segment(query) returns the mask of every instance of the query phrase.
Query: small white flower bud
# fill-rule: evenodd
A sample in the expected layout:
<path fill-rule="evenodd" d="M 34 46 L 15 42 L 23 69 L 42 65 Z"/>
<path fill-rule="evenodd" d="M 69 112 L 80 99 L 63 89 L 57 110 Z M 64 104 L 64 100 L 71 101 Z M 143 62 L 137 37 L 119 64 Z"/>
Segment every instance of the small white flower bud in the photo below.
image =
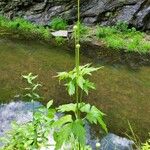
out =
<path fill-rule="evenodd" d="M 100 146 L 101 146 L 99 142 L 96 143 L 96 148 L 100 148 Z"/>
<path fill-rule="evenodd" d="M 80 44 L 78 44 L 77 43 L 76 48 L 80 48 Z"/>
<path fill-rule="evenodd" d="M 73 30 L 77 30 L 78 26 L 77 28 L 77 25 L 74 25 Z"/>

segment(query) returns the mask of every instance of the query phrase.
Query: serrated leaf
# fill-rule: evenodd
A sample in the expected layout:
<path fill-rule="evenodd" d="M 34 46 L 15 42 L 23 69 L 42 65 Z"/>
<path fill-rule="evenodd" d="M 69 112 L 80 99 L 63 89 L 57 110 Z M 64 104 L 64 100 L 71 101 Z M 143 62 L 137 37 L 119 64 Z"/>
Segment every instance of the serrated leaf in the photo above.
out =
<path fill-rule="evenodd" d="M 83 89 L 83 86 L 85 82 L 85 79 L 81 76 L 80 75 L 77 79 L 77 83 L 80 88 Z"/>
<path fill-rule="evenodd" d="M 69 104 L 62 105 L 58 107 L 58 112 L 63 112 L 61 113 L 73 111 L 74 113 L 76 110 L 76 104 L 71 103 Z"/>
<path fill-rule="evenodd" d="M 97 124 L 97 122 L 101 125 L 102 129 L 103 129 L 107 132 L 108 132 L 107 129 L 106 125 L 102 119 L 105 114 L 98 109 L 94 106 L 92 106 L 89 112 L 88 114 L 87 112 L 86 119 L 91 123 Z"/>
<path fill-rule="evenodd" d="M 67 84 L 66 84 L 68 91 L 69 95 L 71 96 L 75 94 L 75 86 L 73 82 L 74 81 L 71 81 Z"/>
<path fill-rule="evenodd" d="M 101 126 L 103 130 L 107 133 L 108 133 L 108 130 L 106 125 L 102 119 L 102 117 L 101 115 L 98 119 L 98 122 Z"/>
<path fill-rule="evenodd" d="M 91 106 L 92 105 L 83 103 L 82 105 L 81 103 L 80 111 L 82 112 L 89 113 L 90 111 Z"/>
<path fill-rule="evenodd" d="M 54 139 L 56 143 L 55 149 L 58 150 L 59 150 L 66 141 L 68 141 L 71 134 L 72 126 L 72 124 L 67 124 L 65 125 L 61 128 L 59 132 L 55 132 Z"/>
<path fill-rule="evenodd" d="M 70 115 L 66 115 L 60 118 L 56 121 L 54 122 L 53 127 L 58 128 L 60 128 L 64 125 L 73 121 L 72 118 L 72 116 Z"/>
<path fill-rule="evenodd" d="M 66 72 L 59 72 L 57 76 L 55 76 L 59 78 L 59 80 L 63 80 L 67 78 L 68 78 L 68 73 Z"/>
<path fill-rule="evenodd" d="M 90 82 L 89 80 L 85 80 L 85 82 L 83 86 L 83 87 L 84 92 L 88 95 L 89 88 L 90 89 L 95 89 L 94 83 Z"/>
<path fill-rule="evenodd" d="M 53 102 L 53 100 L 50 100 L 47 104 L 47 109 L 48 109 L 52 106 Z"/>
<path fill-rule="evenodd" d="M 77 139 L 82 146 L 85 146 L 86 138 L 86 132 L 84 127 L 81 121 L 79 120 L 77 120 L 73 122 L 72 125 L 72 131 L 75 137 L 76 139 L 77 137 Z"/>

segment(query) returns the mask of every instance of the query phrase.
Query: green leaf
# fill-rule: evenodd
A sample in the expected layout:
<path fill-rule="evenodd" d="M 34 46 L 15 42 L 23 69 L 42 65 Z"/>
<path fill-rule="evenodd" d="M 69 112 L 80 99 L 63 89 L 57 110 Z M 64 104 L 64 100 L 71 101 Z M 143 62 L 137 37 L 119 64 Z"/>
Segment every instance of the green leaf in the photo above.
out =
<path fill-rule="evenodd" d="M 103 67 L 93 68 L 95 67 L 90 67 L 91 64 L 87 64 L 83 66 L 80 66 L 81 74 L 84 75 L 91 75 L 91 72 L 93 72 L 98 70 Z"/>
<path fill-rule="evenodd" d="M 85 146 L 86 138 L 86 133 L 85 129 L 81 120 L 77 120 L 73 122 L 72 125 L 72 131 L 75 137 L 76 139 L 77 137 L 77 139 L 82 146 Z"/>
<path fill-rule="evenodd" d="M 40 86 L 43 86 L 40 84 L 35 84 L 33 88 L 33 92 L 35 90 Z"/>
<path fill-rule="evenodd" d="M 80 75 L 77 79 L 77 83 L 80 88 L 83 89 L 83 86 L 85 82 L 85 79 L 81 76 Z"/>
<path fill-rule="evenodd" d="M 53 100 L 50 100 L 47 104 L 47 109 L 48 109 L 52 106 L 53 102 Z"/>
<path fill-rule="evenodd" d="M 25 97 L 33 98 L 31 97 L 33 96 L 29 93 L 24 95 L 26 96 Z"/>
<path fill-rule="evenodd" d="M 89 88 L 90 89 L 95 89 L 94 83 L 90 82 L 89 80 L 85 80 L 85 82 L 83 86 L 83 87 L 84 92 L 88 95 Z"/>
<path fill-rule="evenodd" d="M 37 93 L 33 93 L 34 97 L 37 99 L 41 98 L 40 97 Z"/>
<path fill-rule="evenodd" d="M 53 127 L 58 128 L 60 128 L 64 125 L 73 121 L 72 118 L 72 116 L 70 115 L 66 115 L 60 118 L 56 121 L 54 122 Z"/>
<path fill-rule="evenodd" d="M 70 81 L 70 82 L 66 84 L 68 91 L 69 95 L 71 96 L 75 94 L 75 86 L 73 82 L 74 81 Z"/>
<path fill-rule="evenodd" d="M 97 124 L 97 122 L 101 125 L 102 129 L 104 129 L 106 133 L 107 131 L 108 133 L 106 125 L 103 120 L 104 119 L 102 119 L 105 114 L 98 109 L 94 106 L 92 106 L 89 112 L 88 114 L 87 112 L 86 119 L 91 123 Z"/>
<path fill-rule="evenodd" d="M 59 80 L 63 80 L 68 78 L 68 76 L 69 76 L 67 72 L 59 72 L 57 76 L 55 76 L 59 78 Z"/>
<path fill-rule="evenodd" d="M 91 105 L 89 104 L 82 103 L 80 109 L 81 112 L 89 113 L 91 108 Z"/>
<path fill-rule="evenodd" d="M 76 104 L 71 103 L 69 104 L 62 105 L 57 108 L 58 110 L 58 112 L 63 112 L 61 113 L 73 111 L 74 113 L 76 110 Z"/>
<path fill-rule="evenodd" d="M 72 124 L 69 123 L 69 124 L 64 125 L 60 130 L 59 132 L 55 132 L 54 135 L 54 139 L 56 143 L 56 148 L 55 146 L 56 150 L 59 150 L 62 146 L 64 143 L 68 141 L 71 134 Z"/>
<path fill-rule="evenodd" d="M 108 133 L 108 130 L 106 125 L 104 121 L 103 122 L 101 115 L 98 119 L 98 123 L 101 125 L 102 129 L 104 129 L 105 132 Z"/>

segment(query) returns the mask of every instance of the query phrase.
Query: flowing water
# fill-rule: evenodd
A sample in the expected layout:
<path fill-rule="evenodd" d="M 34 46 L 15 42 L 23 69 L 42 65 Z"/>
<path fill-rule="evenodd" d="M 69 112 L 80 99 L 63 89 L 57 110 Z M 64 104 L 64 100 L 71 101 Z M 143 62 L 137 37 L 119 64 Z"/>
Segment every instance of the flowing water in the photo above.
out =
<path fill-rule="evenodd" d="M 107 121 L 109 131 L 117 134 L 122 135 L 130 130 L 129 129 L 127 121 L 129 121 L 133 129 L 141 139 L 145 139 L 150 131 L 150 66 L 145 66 L 141 67 L 137 70 L 132 70 L 132 69 L 122 65 L 116 64 L 112 65 L 104 64 L 104 68 L 93 74 L 92 79 L 96 84 L 97 89 L 89 93 L 89 97 L 84 97 L 86 101 L 91 103 L 95 105 L 108 115 L 105 117 L 106 123 Z M 54 99 L 56 105 L 73 101 L 72 98 L 68 97 L 64 87 L 60 85 L 57 79 L 55 78 L 56 72 L 73 69 L 74 63 L 74 54 L 66 51 L 60 47 L 59 48 L 53 47 L 51 45 L 36 41 L 10 40 L 12 39 L 1 38 L 0 41 L 0 103 L 7 103 L 15 98 L 19 97 L 22 92 L 24 87 L 26 86 L 23 81 L 21 75 L 31 72 L 39 75 L 38 78 L 39 82 L 43 85 L 41 88 L 41 94 L 46 99 L 42 102 L 45 103 L 50 99 Z M 101 66 L 102 62 L 92 59 L 82 56 L 81 58 L 82 64 L 88 63 L 92 62 L 94 66 Z M 97 132 L 97 128 L 95 131 Z"/>

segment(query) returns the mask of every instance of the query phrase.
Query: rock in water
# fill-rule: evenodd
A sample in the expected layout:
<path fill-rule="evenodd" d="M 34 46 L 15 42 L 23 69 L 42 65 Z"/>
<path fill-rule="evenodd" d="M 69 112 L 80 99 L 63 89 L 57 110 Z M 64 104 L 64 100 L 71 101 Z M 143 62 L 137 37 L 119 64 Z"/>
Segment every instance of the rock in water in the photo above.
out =
<path fill-rule="evenodd" d="M 0 137 L 2 137 L 5 133 L 7 131 L 11 128 L 11 125 L 12 121 L 16 121 L 18 123 L 24 123 L 28 122 L 32 120 L 33 112 L 32 114 L 33 106 L 31 102 L 24 102 L 18 101 L 20 102 L 12 102 L 8 104 L 1 104 L 0 107 Z M 34 107 L 35 109 L 41 106 L 42 105 L 38 102 L 34 102 Z"/>
<path fill-rule="evenodd" d="M 105 136 L 101 141 L 101 143 L 100 150 L 133 150 L 133 147 L 132 147 L 134 143 L 134 142 L 125 138 L 120 137 L 114 134 L 109 134 Z"/>
<path fill-rule="evenodd" d="M 58 31 L 52 32 L 51 34 L 56 37 L 62 37 L 67 38 L 68 36 L 68 31 L 66 30 L 60 30 Z"/>

